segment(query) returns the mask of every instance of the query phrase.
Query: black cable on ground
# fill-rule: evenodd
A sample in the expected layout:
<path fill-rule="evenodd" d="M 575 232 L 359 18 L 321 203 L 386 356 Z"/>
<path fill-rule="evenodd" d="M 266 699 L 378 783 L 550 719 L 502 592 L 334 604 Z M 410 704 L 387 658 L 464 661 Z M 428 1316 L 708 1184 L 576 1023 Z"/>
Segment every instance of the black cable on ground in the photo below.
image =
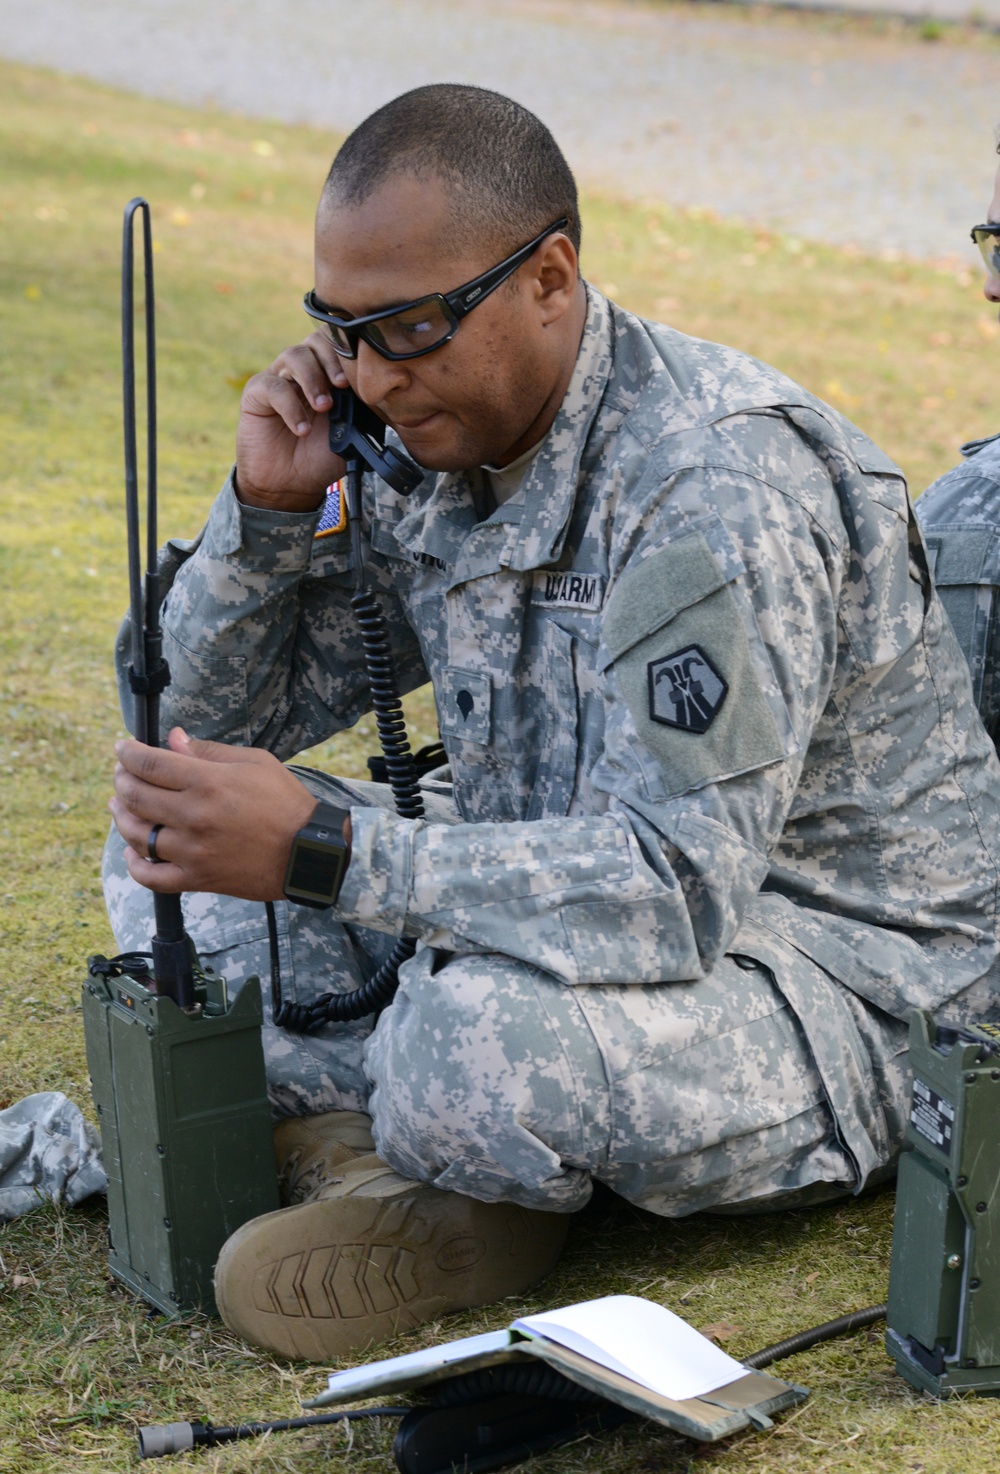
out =
<path fill-rule="evenodd" d="M 343 1411 L 330 1414 L 221 1426 L 200 1422 L 181 1422 L 138 1429 L 139 1459 L 157 1457 L 188 1450 L 197 1446 L 214 1446 L 268 1433 L 300 1429 L 381 1416 L 401 1417 L 411 1410 L 407 1407 L 387 1406 Z"/>
<path fill-rule="evenodd" d="M 274 1432 L 332 1424 L 339 1421 L 381 1416 L 403 1417 L 417 1411 L 419 1407 L 382 1407 L 348 1410 L 299 1418 L 256 1422 L 223 1427 L 197 1422 L 178 1423 L 139 1429 L 140 1459 L 183 1451 L 197 1445 L 213 1445 Z M 595 1394 L 564 1377 L 561 1373 L 544 1365 L 494 1367 L 455 1376 L 434 1389 L 434 1403 L 438 1406 L 457 1406 L 502 1395 L 520 1394 L 571 1402 L 601 1401 Z M 857 1331 L 884 1318 L 888 1307 L 884 1304 L 857 1311 L 798 1333 L 742 1359 L 747 1369 L 758 1370 L 830 1339 Z"/>
<path fill-rule="evenodd" d="M 881 1304 L 848 1314 L 818 1326 L 800 1332 L 742 1359 L 744 1365 L 758 1371 L 774 1362 L 808 1349 L 820 1343 L 865 1327 L 885 1318 L 887 1310 L 887 1304 Z"/>

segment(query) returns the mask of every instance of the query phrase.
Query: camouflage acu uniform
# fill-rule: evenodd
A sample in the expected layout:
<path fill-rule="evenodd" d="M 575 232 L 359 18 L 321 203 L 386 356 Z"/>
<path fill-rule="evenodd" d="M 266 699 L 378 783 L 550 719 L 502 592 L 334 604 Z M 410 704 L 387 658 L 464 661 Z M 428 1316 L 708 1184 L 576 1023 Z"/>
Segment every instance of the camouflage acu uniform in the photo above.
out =
<path fill-rule="evenodd" d="M 62 1092 L 35 1093 L 0 1111 L 0 1224 L 32 1210 L 48 1200 L 74 1206 L 93 1194 L 105 1193 L 108 1180 L 101 1163 L 98 1135 L 79 1110 Z"/>
<path fill-rule="evenodd" d="M 935 582 L 972 673 L 974 698 L 994 744 L 1000 741 L 1000 568 L 1000 435 L 968 443 L 961 448 L 966 461 L 936 480 L 919 499 L 916 513 L 924 532 Z"/>
<path fill-rule="evenodd" d="M 454 786 L 454 815 L 406 822 L 379 805 L 353 805 L 353 856 L 334 916 L 292 911 L 286 953 L 301 952 L 294 986 L 309 994 L 368 970 L 372 935 L 408 932 L 422 943 L 361 1055 L 360 1028 L 311 1045 L 289 1042 L 271 1074 L 281 1107 L 315 1111 L 367 1097 L 380 1152 L 402 1173 L 474 1195 L 569 1211 L 587 1199 L 592 1176 L 661 1214 L 799 1202 L 857 1189 L 892 1170 L 905 1107 L 905 1011 L 989 999 L 995 982 L 1000 770 L 974 709 L 968 675 L 934 592 L 900 472 L 843 418 L 773 370 L 735 352 L 638 320 L 589 290 L 587 326 L 569 393 L 517 496 L 483 518 L 480 473 L 429 475 L 407 500 L 375 480 L 365 487 L 367 577 L 381 592 L 405 689 L 432 679 Z M 167 717 L 206 738 L 262 745 L 287 758 L 355 720 L 370 704 L 358 639 L 347 603 L 353 582 L 347 537 L 314 538 L 318 517 L 242 508 L 227 485 L 197 542 L 166 549 Z M 261 966 L 262 908 L 199 896 L 187 902 L 200 944 Z M 298 1091 L 291 1074 L 300 1051 L 324 1049 L 326 1087 Z M 133 903 L 112 853 L 110 906 L 125 942 Z"/>

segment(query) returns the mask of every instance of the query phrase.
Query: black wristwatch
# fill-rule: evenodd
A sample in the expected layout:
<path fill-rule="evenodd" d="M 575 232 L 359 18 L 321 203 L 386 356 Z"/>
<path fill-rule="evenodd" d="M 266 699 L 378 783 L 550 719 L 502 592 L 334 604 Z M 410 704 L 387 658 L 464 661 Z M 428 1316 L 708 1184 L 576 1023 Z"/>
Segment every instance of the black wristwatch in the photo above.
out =
<path fill-rule="evenodd" d="M 284 881 L 284 895 L 289 901 L 319 909 L 329 908 L 337 899 L 350 858 L 349 845 L 344 836 L 344 823 L 350 816 L 350 810 L 319 802 L 309 822 L 293 838 Z"/>

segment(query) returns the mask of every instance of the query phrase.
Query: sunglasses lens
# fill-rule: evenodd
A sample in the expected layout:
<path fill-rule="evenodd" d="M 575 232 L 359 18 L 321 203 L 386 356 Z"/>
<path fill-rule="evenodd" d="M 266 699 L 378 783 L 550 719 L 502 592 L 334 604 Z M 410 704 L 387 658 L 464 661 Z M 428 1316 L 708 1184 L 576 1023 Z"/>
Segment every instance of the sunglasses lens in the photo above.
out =
<path fill-rule="evenodd" d="M 389 317 L 380 319 L 367 327 L 365 335 L 374 347 L 399 355 L 419 355 L 443 343 L 453 331 L 454 321 L 443 300 L 436 295 L 424 299 Z"/>
<path fill-rule="evenodd" d="M 348 335 L 346 331 L 328 319 L 325 323 L 327 331 L 335 349 L 340 356 L 351 358 L 356 357 L 356 340 Z"/>
<path fill-rule="evenodd" d="M 422 299 L 388 315 L 371 319 L 340 319 L 315 300 L 315 294 L 309 293 L 305 303 L 307 312 L 322 323 L 336 351 L 341 357 L 356 359 L 358 338 L 362 337 L 378 352 L 390 358 L 415 357 L 432 350 L 450 339 L 457 327 L 458 319 L 443 297 L 435 294 Z"/>
<path fill-rule="evenodd" d="M 978 229 L 975 233 L 975 240 L 982 254 L 988 270 L 991 275 L 1000 276 L 1000 234 Z"/>

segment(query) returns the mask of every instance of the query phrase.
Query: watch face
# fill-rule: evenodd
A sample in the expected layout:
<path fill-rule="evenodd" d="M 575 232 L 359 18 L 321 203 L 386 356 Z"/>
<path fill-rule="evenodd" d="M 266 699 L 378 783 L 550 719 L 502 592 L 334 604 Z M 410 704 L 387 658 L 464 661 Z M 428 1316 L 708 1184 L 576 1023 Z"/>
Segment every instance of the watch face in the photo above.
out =
<path fill-rule="evenodd" d="M 291 867 L 286 882 L 286 892 L 319 905 L 332 905 L 338 895 L 346 857 L 343 848 L 301 837 L 295 841 Z"/>

